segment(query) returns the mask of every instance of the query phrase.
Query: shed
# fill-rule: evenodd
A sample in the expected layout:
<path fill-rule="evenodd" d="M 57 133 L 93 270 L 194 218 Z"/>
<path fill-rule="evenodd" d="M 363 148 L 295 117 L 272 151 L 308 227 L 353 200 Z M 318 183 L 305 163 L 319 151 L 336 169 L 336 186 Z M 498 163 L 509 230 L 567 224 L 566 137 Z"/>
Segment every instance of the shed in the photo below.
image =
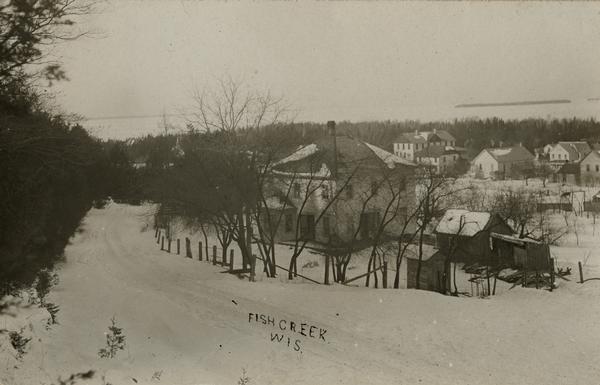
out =
<path fill-rule="evenodd" d="M 444 293 L 450 290 L 450 264 L 446 263 L 447 257 L 439 251 L 433 250 L 433 253 L 423 255 L 421 266 L 420 279 L 420 289 Z M 418 263 L 418 256 L 410 252 L 407 256 L 407 288 L 416 288 Z"/>
<path fill-rule="evenodd" d="M 561 183 L 566 183 L 574 185 L 580 184 L 581 180 L 581 172 L 580 164 L 577 162 L 574 163 L 572 162 L 570 163 L 564 163 L 555 174 L 555 181 Z"/>
<path fill-rule="evenodd" d="M 530 271 L 548 271 L 551 267 L 550 254 L 548 245 L 542 242 L 529 238 L 519 238 L 513 235 L 500 234 L 492 232 L 490 236 L 493 240 L 494 249 L 500 259 L 506 260 L 507 255 L 501 255 L 507 251 L 510 253 L 508 256 L 514 266 L 523 268 Z"/>
<path fill-rule="evenodd" d="M 437 246 L 442 253 L 451 256 L 452 262 L 457 262 L 489 264 L 493 263 L 495 256 L 491 251 L 489 235 L 491 231 L 502 234 L 512 234 L 513 231 L 499 215 L 486 212 L 475 212 L 462 209 L 449 209 L 444 215 L 438 224 L 434 232 L 436 239 Z"/>

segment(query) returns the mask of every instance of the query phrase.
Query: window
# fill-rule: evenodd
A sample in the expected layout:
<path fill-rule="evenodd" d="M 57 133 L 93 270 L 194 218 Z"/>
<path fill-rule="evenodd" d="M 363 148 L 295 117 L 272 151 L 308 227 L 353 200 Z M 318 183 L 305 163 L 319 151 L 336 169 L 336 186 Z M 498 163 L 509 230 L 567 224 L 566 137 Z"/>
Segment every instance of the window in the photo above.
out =
<path fill-rule="evenodd" d="M 457 161 L 455 160 L 457 160 L 457 155 L 454 155 L 453 160 Z"/>
<path fill-rule="evenodd" d="M 377 195 L 378 187 L 378 183 L 374 181 L 372 181 L 371 184 L 371 194 L 375 195 L 376 193 Z"/>
<path fill-rule="evenodd" d="M 595 165 L 595 169 L 597 173 L 598 172 L 600 171 L 600 165 Z"/>
<path fill-rule="evenodd" d="M 330 222 L 329 217 L 325 216 L 324 218 L 323 216 L 323 234 L 326 238 L 327 237 L 330 235 Z"/>
<path fill-rule="evenodd" d="M 403 142 L 402 147 L 403 151 L 405 149 L 405 145 Z"/>
<path fill-rule="evenodd" d="M 323 199 L 327 200 L 330 198 L 330 194 L 329 187 L 328 185 L 323 185 L 321 189 L 321 194 Z"/>
<path fill-rule="evenodd" d="M 482 164 L 479 164 L 479 170 L 482 170 Z"/>
<path fill-rule="evenodd" d="M 300 185 L 299 183 L 294 183 L 293 186 L 293 193 L 295 197 L 300 197 L 301 192 Z"/>
<path fill-rule="evenodd" d="M 291 232 L 293 229 L 293 217 L 291 213 L 289 213 L 285 215 L 285 231 L 287 232 Z"/>
<path fill-rule="evenodd" d="M 347 184 L 346 189 L 346 198 L 349 199 L 353 198 L 353 185 L 351 184 Z"/>
<path fill-rule="evenodd" d="M 590 170 L 590 166 L 588 163 L 586 166 L 586 171 L 589 172 Z"/>

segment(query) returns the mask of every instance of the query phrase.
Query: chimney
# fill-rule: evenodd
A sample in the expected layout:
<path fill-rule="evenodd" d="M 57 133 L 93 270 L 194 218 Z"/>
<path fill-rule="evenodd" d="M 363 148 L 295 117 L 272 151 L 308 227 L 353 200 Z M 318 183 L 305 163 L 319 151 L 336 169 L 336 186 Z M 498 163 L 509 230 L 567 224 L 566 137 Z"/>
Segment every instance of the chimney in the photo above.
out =
<path fill-rule="evenodd" d="M 337 148 L 336 129 L 336 125 L 335 121 L 328 121 L 327 124 L 329 135 L 331 135 L 333 140 L 333 175 L 336 179 L 337 177 L 338 172 L 337 165 Z"/>
<path fill-rule="evenodd" d="M 335 138 L 336 134 L 336 122 L 334 121 L 328 121 L 327 124 L 328 131 L 329 135 L 334 136 Z"/>

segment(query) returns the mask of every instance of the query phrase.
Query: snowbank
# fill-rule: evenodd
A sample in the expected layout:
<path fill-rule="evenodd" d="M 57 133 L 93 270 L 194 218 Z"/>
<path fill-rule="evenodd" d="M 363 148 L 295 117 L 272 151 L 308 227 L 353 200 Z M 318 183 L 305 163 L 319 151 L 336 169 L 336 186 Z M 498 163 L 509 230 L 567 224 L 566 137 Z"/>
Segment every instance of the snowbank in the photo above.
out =
<path fill-rule="evenodd" d="M 145 208 L 113 204 L 102 210 L 91 210 L 84 223 L 83 232 L 76 235 L 66 250 L 66 263 L 59 272 L 60 282 L 50 296 L 51 301 L 60 305 L 59 321 L 39 344 L 40 349 L 27 352 L 18 368 L 4 366 L 11 385 L 51 384 L 60 376 L 91 369 L 96 369 L 98 385 L 102 374 L 111 384 L 236 384 L 244 367 L 252 384 L 525 384 L 540 383 L 585 384 L 596 383 L 598 378 L 600 335 L 600 282 L 579 283 L 564 281 L 560 289 L 552 293 L 542 290 L 516 288 L 486 300 L 449 297 L 430 292 L 410 290 L 380 290 L 334 285 L 328 286 L 271 280 L 252 283 L 221 272 L 223 268 L 161 251 L 150 229 L 144 230 L 148 216 Z M 126 336 L 127 347 L 112 360 L 100 359 L 97 354 L 105 340 L 104 333 L 113 315 Z M 310 326 L 326 331 L 323 339 L 310 337 Z M 587 262 L 586 271 L 600 260 L 595 250 Z M 299 264 L 320 256 L 309 254 Z M 6 352 L 0 356 L 0 362 L 6 363 Z M 297 328 L 290 331 L 292 320 Z"/>

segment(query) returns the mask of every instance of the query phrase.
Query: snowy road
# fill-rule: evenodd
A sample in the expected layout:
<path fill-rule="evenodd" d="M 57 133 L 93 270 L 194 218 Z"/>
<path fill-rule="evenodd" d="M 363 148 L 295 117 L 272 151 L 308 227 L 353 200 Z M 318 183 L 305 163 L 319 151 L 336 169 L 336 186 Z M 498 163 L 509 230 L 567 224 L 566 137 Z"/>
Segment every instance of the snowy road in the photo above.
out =
<path fill-rule="evenodd" d="M 111 204 L 107 209 L 90 211 L 79 234 L 75 236 L 66 251 L 66 262 L 59 271 L 60 282 L 51 295 L 51 300 L 60 305 L 59 322 L 44 338 L 43 347 L 28 354 L 18 372 L 19 384 L 46 384 L 72 372 L 94 369 L 112 384 L 236 384 L 244 367 L 253 384 L 531 384 L 535 383 L 578 384 L 598 383 L 600 376 L 600 282 L 582 286 L 571 284 L 553 293 L 517 288 L 504 295 L 485 300 L 446 297 L 433 293 L 410 290 L 382 290 L 274 282 L 250 283 L 220 272 L 218 267 L 160 251 L 155 242 L 146 208 Z M 127 346 L 114 360 L 99 359 L 97 353 L 104 343 L 104 334 L 113 315 L 126 334 Z M 249 313 L 272 317 L 273 323 L 261 324 L 260 317 L 249 320 Z M 284 336 L 280 342 L 271 340 L 272 332 Z M 322 339 L 317 336 L 317 330 L 326 330 Z M 289 331 L 293 320 L 296 331 Z"/>

